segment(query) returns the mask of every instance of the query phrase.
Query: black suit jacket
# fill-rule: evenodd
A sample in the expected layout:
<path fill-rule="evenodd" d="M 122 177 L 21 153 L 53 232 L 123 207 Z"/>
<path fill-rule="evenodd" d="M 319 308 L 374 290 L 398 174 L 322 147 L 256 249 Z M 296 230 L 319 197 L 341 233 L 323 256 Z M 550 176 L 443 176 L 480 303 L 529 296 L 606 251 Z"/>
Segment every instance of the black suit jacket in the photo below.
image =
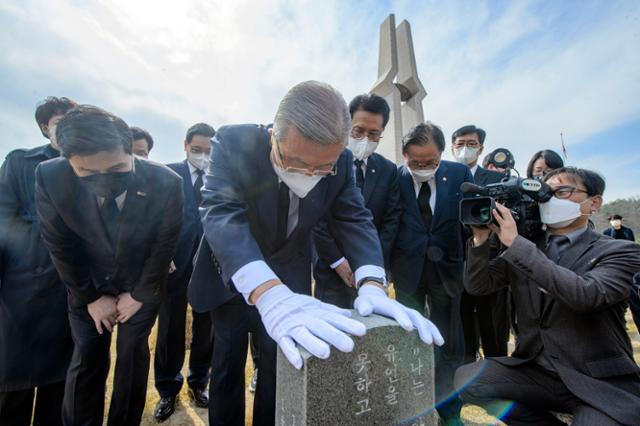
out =
<path fill-rule="evenodd" d="M 476 170 L 475 174 L 473 174 L 474 182 L 477 185 L 484 186 L 486 185 L 500 182 L 503 178 L 504 174 L 492 170 L 488 170 L 478 166 Z"/>
<path fill-rule="evenodd" d="M 336 233 L 346 252 L 350 253 L 354 268 L 367 264 L 385 267 L 376 230 L 373 225 L 371 213 L 364 207 L 362 195 L 354 183 L 352 166 L 353 158 L 351 151 L 345 150 L 338 159 L 336 175 L 323 178 L 304 199 L 300 199 L 298 223 L 282 247 L 276 247 L 277 211 L 279 181 L 270 161 L 270 136 L 266 129 L 256 125 L 222 126 L 212 141 L 211 166 L 205 180 L 201 210 L 205 237 L 199 248 L 189 288 L 189 300 L 195 311 L 202 312 L 210 310 L 231 299 L 235 293 L 230 278 L 242 267 L 252 261 L 264 261 L 293 292 L 307 294 L 311 293 L 311 232 L 321 219 L 325 219 Z"/>
<path fill-rule="evenodd" d="M 459 220 L 459 203 L 463 196 L 459 188 L 463 182 L 474 182 L 469 167 L 458 163 L 442 160 L 436 173 L 436 204 L 430 229 L 426 229 L 419 210 L 413 180 L 410 172 L 406 166 L 399 166 L 399 188 L 402 211 L 400 225 L 391 258 L 391 274 L 396 287 L 408 293 L 413 293 L 418 286 L 427 256 L 433 261 L 439 273 L 439 277 L 432 277 L 441 280 L 449 295 L 454 296 L 462 294 L 463 252 L 462 226 Z"/>
<path fill-rule="evenodd" d="M 42 240 L 35 205 L 35 172 L 37 165 L 60 154 L 48 144 L 27 150 L 22 149 L 11 152 L 0 169 L 0 392 L 26 389 L 64 381 L 67 367 L 73 351 L 67 313 L 67 297 L 66 290 L 52 262 L 47 248 Z"/>
<path fill-rule="evenodd" d="M 629 242 L 613 240 L 587 229 L 576 241 L 563 252 L 558 264 L 553 262 L 533 243 L 518 235 L 511 247 L 498 257 L 489 261 L 489 243 L 479 247 L 468 246 L 468 257 L 465 274 L 465 287 L 470 294 L 484 295 L 510 285 L 517 315 L 519 332 L 513 354 L 509 357 L 492 358 L 498 362 L 512 366 L 532 361 L 544 347 L 549 360 L 568 389 L 582 400 L 604 412 L 619 422 L 630 425 L 640 424 L 640 369 L 634 361 L 631 344 L 626 329 L 624 316 L 633 274 L 640 269 L 640 246 Z M 541 288 L 548 293 L 543 298 Z"/>
<path fill-rule="evenodd" d="M 184 196 L 184 201 L 182 217 L 182 227 L 178 238 L 174 260 L 176 268 L 175 275 L 180 276 L 192 270 L 194 256 L 203 232 L 197 203 L 190 170 L 186 160 L 180 162 L 166 165 L 182 178 L 182 188 Z"/>
<path fill-rule="evenodd" d="M 102 222 L 96 197 L 82 185 L 66 159 L 58 158 L 41 164 L 36 171 L 36 205 L 41 224 L 44 240 L 50 251 L 52 259 L 71 296 L 70 301 L 74 306 L 83 306 L 96 300 L 104 294 L 116 295 L 122 292 L 130 291 L 135 299 L 144 303 L 158 302 L 167 278 L 170 262 L 174 255 L 176 241 L 181 228 L 183 199 L 181 178 L 165 166 L 135 158 L 135 178 L 129 188 L 120 216 L 119 236 L 115 249 L 111 245 Z"/>
<path fill-rule="evenodd" d="M 373 222 L 377 230 L 386 266 L 388 268 L 389 259 L 399 224 L 401 209 L 399 201 L 397 166 L 393 162 L 374 152 L 368 159 L 362 194 L 366 208 L 373 214 Z M 330 285 L 345 286 L 339 276 L 329 266 L 342 257 L 350 258 L 350 253 L 344 251 L 341 246 L 332 235 L 326 222 L 322 222 L 315 228 L 313 236 L 314 243 L 319 256 L 314 269 L 314 274 L 316 285 Z"/>

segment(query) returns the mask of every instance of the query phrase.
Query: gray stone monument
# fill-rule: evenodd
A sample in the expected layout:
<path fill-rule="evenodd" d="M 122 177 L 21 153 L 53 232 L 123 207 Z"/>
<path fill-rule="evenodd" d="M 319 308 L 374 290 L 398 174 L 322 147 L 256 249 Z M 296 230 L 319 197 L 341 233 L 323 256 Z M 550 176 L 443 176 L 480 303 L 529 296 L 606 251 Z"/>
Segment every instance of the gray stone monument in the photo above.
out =
<path fill-rule="evenodd" d="M 380 34 L 378 78 L 370 92 L 376 94 L 386 99 L 391 109 L 390 119 L 385 129 L 383 140 L 378 149 L 379 153 L 398 164 L 402 162 L 401 140 L 403 135 L 408 132 L 411 128 L 424 121 L 424 114 L 422 102 L 427 93 L 418 77 L 417 68 L 409 23 L 405 20 L 396 28 L 394 15 L 390 14 L 381 25 Z"/>
<path fill-rule="evenodd" d="M 330 359 L 324 360 L 313 357 L 303 350 L 304 365 L 301 370 L 296 370 L 279 350 L 277 365 L 276 407 L 276 426 L 336 425 L 437 425 L 437 415 L 434 408 L 434 378 L 433 347 L 420 341 L 417 331 L 407 332 L 391 319 L 376 315 L 361 317 L 354 312 L 354 318 L 364 323 L 367 328 L 366 336 L 354 338 L 356 348 L 350 353 L 343 353 L 332 347 Z"/>

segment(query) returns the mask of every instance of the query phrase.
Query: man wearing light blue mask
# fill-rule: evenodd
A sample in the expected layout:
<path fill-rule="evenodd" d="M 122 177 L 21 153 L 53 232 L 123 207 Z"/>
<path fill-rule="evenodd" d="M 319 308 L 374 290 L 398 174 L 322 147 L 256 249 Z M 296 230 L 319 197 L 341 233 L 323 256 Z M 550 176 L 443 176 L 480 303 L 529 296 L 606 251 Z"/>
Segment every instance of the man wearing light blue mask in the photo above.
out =
<path fill-rule="evenodd" d="M 632 348 L 625 326 L 624 315 L 634 273 L 640 270 L 640 246 L 631 242 L 611 239 L 589 229 L 587 219 L 601 207 L 605 183 L 601 176 L 589 170 L 564 167 L 552 171 L 543 178 L 554 194 L 550 201 L 540 204 L 540 216 L 548 233 L 535 241 L 530 241 L 519 235 L 516 223 L 509 209 L 499 204 L 493 212 L 495 223 L 483 228 L 473 227 L 473 236 L 468 243 L 464 286 L 472 294 L 487 294 L 507 286 L 511 288 L 518 321 L 519 333 L 515 350 L 510 356 L 491 358 L 461 367 L 456 373 L 456 384 L 464 401 L 482 405 L 494 414 L 500 413 L 507 424 L 561 424 L 550 412 L 564 412 L 573 414 L 573 424 L 604 425 L 640 425 L 640 369 L 634 360 Z M 491 231 L 497 235 L 506 249 L 499 257 L 491 260 L 488 239 Z"/>
<path fill-rule="evenodd" d="M 157 421 L 164 421 L 174 413 L 177 396 L 183 385 L 183 377 L 181 373 L 185 356 L 185 337 L 187 306 L 187 287 L 191 276 L 193 259 L 203 232 L 198 209 L 202 198 L 201 191 L 204 175 L 208 168 L 211 148 L 210 140 L 215 134 L 214 128 L 207 123 L 197 123 L 188 128 L 184 142 L 186 160 L 166 165 L 182 177 L 182 191 L 184 195 L 184 204 L 182 226 L 176 247 L 176 253 L 168 274 L 167 293 L 159 308 L 157 337 L 154 364 L 155 385 L 160 397 L 153 414 Z M 209 379 L 210 360 L 212 351 L 211 322 L 208 313 L 199 313 L 194 311 L 192 317 L 192 339 L 190 343 L 189 366 L 187 380 L 190 398 L 196 406 L 203 408 L 208 407 L 208 395 L 206 390 Z"/>
<path fill-rule="evenodd" d="M 397 167 L 393 162 L 374 152 L 382 138 L 382 134 L 390 116 L 390 108 L 385 99 L 374 94 L 363 94 L 355 97 L 349 104 L 349 110 L 351 117 L 351 127 L 347 147 L 354 153 L 353 170 L 356 184 L 363 196 L 365 205 L 371 213 L 380 241 L 386 268 L 388 269 L 389 256 L 395 239 L 400 218 Z M 314 242 L 319 255 L 314 268 L 314 278 L 316 283 L 315 296 L 325 302 L 344 308 L 351 308 L 357 295 L 354 276 L 348 260 L 329 229 L 327 224 L 324 220 L 314 231 Z"/>

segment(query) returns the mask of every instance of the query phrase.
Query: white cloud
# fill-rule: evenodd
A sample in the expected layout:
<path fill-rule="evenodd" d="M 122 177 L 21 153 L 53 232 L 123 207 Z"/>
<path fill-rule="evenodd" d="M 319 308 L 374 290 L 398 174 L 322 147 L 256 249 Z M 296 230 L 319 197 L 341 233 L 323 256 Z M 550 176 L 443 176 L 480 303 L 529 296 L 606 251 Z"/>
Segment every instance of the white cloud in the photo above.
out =
<path fill-rule="evenodd" d="M 306 79 L 325 80 L 341 90 L 347 99 L 370 88 L 376 78 L 379 24 L 387 13 L 395 10 L 397 23 L 406 18 L 411 23 L 419 73 L 429 95 L 425 101 L 425 114 L 449 134 L 457 127 L 472 122 L 488 129 L 487 149 L 505 145 L 514 150 L 521 170 L 532 153 L 541 148 L 559 149 L 559 132 L 564 132 L 571 160 L 572 146 L 613 126 L 640 118 L 640 57 L 637 53 L 639 8 L 632 3 L 574 5 L 552 2 L 508 2 L 501 11 L 481 2 L 398 2 L 385 11 L 377 3 L 319 2 L 188 0 L 183 1 L 117 0 L 90 3 L 36 0 L 20 3 L 0 2 L 0 21 L 8 29 L 0 40 L 3 55 L 0 62 L 10 86 L 0 103 L 0 125 L 9 133 L 0 143 L 0 156 L 16 146 L 42 143 L 32 117 L 35 102 L 47 95 L 69 95 L 81 102 L 97 104 L 150 131 L 158 142 L 152 156 L 161 161 L 173 161 L 181 156 L 180 138 L 190 124 L 204 120 L 217 127 L 226 123 L 270 121 L 281 97 L 291 85 Z M 607 176 L 620 174 L 611 163 L 599 167 Z"/>

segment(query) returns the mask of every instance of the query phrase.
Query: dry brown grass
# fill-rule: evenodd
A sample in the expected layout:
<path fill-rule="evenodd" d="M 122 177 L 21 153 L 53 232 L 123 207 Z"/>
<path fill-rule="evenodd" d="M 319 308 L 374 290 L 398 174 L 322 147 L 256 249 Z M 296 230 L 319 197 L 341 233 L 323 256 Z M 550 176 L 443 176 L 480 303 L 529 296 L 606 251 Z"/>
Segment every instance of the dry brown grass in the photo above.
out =
<path fill-rule="evenodd" d="M 180 395 L 180 401 L 173 416 L 162 425 L 171 426 L 181 426 L 194 425 L 199 426 L 208 424 L 208 414 L 206 409 L 196 408 L 190 402 L 187 395 L 187 386 L 185 385 Z M 495 418 L 486 414 L 484 410 L 476 406 L 468 406 L 463 407 L 462 417 L 466 425 L 486 425 L 503 424 Z M 159 398 L 153 383 L 153 360 L 149 375 L 147 399 L 142 421 L 142 425 L 148 426 L 157 424 L 153 417 L 153 411 Z M 627 316 L 627 323 L 634 350 L 635 361 L 640 364 L 640 335 L 628 311 Z M 113 367 L 115 363 L 115 334 L 112 343 L 112 366 L 108 381 L 106 408 L 108 407 L 111 391 L 113 376 Z M 251 426 L 252 414 L 253 394 L 246 391 L 246 424 Z M 254 370 L 249 355 L 245 369 L 247 385 Z M 149 340 L 152 361 L 156 338 L 156 327 L 154 327 Z M 190 341 L 191 330 L 189 324 L 187 334 L 187 342 Z M 189 310 L 188 324 L 192 323 Z M 186 366 L 182 372 L 186 375 Z M 513 342 L 510 342 L 510 347 L 513 348 Z M 187 350 L 186 360 L 190 352 Z"/>

